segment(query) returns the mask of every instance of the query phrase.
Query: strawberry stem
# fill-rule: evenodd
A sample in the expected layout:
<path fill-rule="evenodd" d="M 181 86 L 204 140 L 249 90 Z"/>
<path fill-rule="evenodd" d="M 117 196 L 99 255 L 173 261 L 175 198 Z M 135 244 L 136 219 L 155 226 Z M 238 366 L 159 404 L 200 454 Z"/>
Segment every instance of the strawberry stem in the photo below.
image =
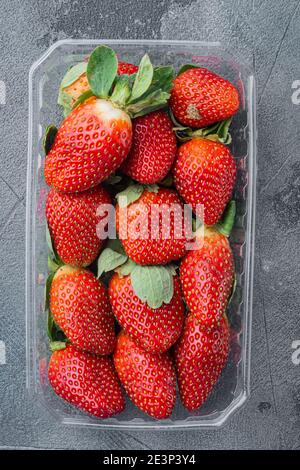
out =
<path fill-rule="evenodd" d="M 116 78 L 114 88 L 111 97 L 111 101 L 117 105 L 121 108 L 124 108 L 127 101 L 130 97 L 131 93 L 130 86 L 130 77 L 126 75 L 122 75 Z"/>

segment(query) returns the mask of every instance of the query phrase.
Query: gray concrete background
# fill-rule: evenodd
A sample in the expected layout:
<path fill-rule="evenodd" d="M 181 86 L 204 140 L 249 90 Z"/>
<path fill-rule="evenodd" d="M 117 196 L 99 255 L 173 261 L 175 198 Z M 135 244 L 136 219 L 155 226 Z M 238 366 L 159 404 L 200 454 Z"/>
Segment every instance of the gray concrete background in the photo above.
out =
<path fill-rule="evenodd" d="M 0 104 L 0 156 L 0 261 L 0 339 L 6 343 L 7 364 L 0 366 L 0 447 L 116 449 L 247 449 L 291 449 L 300 448 L 300 367 L 292 363 L 292 342 L 300 338 L 300 302 L 299 291 L 300 265 L 299 238 L 300 200 L 300 175 L 299 142 L 300 107 L 292 103 L 292 82 L 300 78 L 300 9 L 298 0 L 207 1 L 201 0 L 177 1 L 123 0 L 109 1 L 58 1 L 0 0 L 0 79 L 6 83 L 6 104 Z M 27 149 L 27 84 L 29 67 L 56 39 L 71 38 L 144 38 L 219 40 L 231 47 L 246 61 L 250 61 L 253 54 L 258 86 L 258 181 L 256 262 L 255 266 L 251 398 L 243 409 L 230 420 L 224 429 L 215 431 L 126 432 L 68 428 L 58 425 L 49 414 L 26 395 L 25 384 L 24 258 L 26 153 Z"/>

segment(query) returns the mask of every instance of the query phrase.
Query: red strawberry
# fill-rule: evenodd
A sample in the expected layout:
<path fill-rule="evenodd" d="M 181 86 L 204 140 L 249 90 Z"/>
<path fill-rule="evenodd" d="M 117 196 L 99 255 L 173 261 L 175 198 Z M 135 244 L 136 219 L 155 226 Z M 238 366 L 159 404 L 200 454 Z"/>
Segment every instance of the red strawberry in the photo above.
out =
<path fill-rule="evenodd" d="M 170 355 L 166 353 L 160 355 L 156 355 L 145 351 L 123 332 L 118 335 L 117 344 L 114 354 L 114 362 L 120 380 L 129 396 L 136 406 L 144 412 L 157 419 L 163 419 L 167 418 L 171 415 L 176 399 L 176 379 L 174 367 Z"/>
<path fill-rule="evenodd" d="M 231 83 L 220 76 L 204 68 L 190 68 L 177 76 L 173 83 L 170 101 L 170 106 L 175 117 L 179 121 L 184 125 L 196 128 L 201 128 L 230 117 L 236 113 L 239 107 L 239 98 L 238 91 Z"/>
<path fill-rule="evenodd" d="M 176 138 L 172 129 L 172 122 L 168 116 L 164 111 L 157 111 L 144 116 L 136 118 L 133 122 L 133 140 L 131 150 L 128 156 L 122 166 L 122 171 L 129 176 L 140 183 L 151 184 L 161 181 L 168 173 L 173 163 L 176 153 Z"/>
<path fill-rule="evenodd" d="M 173 280 L 174 284 L 174 293 L 172 299 L 168 304 L 163 304 L 160 308 L 153 309 L 140 299 L 136 294 L 133 289 L 130 276 L 121 277 L 116 272 L 112 277 L 109 284 L 109 296 L 113 312 L 120 324 L 129 335 L 141 346 L 146 350 L 153 353 L 161 353 L 167 350 L 176 342 L 180 335 L 183 325 L 185 308 L 181 296 L 180 282 L 178 277 L 174 276 Z"/>
<path fill-rule="evenodd" d="M 102 355 L 109 354 L 113 351 L 115 342 L 114 318 L 111 310 L 107 293 L 105 288 L 101 283 L 90 271 L 65 265 L 56 272 L 53 279 L 50 290 L 50 310 L 56 323 L 63 331 L 72 344 L 83 350 Z"/>
<path fill-rule="evenodd" d="M 207 225 L 213 225 L 218 222 L 227 204 L 231 198 L 236 177 L 236 163 L 229 149 L 223 144 L 200 138 L 195 138 L 181 145 L 178 151 L 176 162 L 173 170 L 175 186 L 179 193 L 187 203 L 191 205 L 194 212 L 198 214 L 201 219 L 204 215 L 204 222 Z M 197 209 L 197 205 L 203 205 L 204 214 L 202 214 L 201 207 Z"/>
<path fill-rule="evenodd" d="M 49 362 L 48 375 L 49 381 L 56 394 L 66 401 L 90 414 L 100 418 L 107 418 L 123 411 L 125 407 L 125 403 L 121 388 L 111 358 L 107 357 L 100 357 L 86 352 L 80 351 L 72 345 L 68 345 L 65 349 L 55 351 L 52 355 Z"/>
<path fill-rule="evenodd" d="M 229 330 L 227 318 L 223 317 L 219 327 L 212 330 L 205 328 L 192 313 L 187 318 L 185 324 L 183 334 L 176 346 L 174 352 L 179 389 L 181 400 L 185 408 L 190 411 L 194 411 L 201 407 L 217 382 L 227 360 L 229 349 Z"/>
<path fill-rule="evenodd" d="M 234 261 L 232 252 L 227 238 L 216 230 L 206 227 L 203 240 L 199 240 L 199 249 L 189 251 L 181 262 L 180 271 L 180 278 L 183 291 L 187 305 L 191 311 L 202 323 L 209 327 L 217 325 L 223 317 L 231 291 L 234 278 Z"/>
<path fill-rule="evenodd" d="M 73 81 L 66 86 L 62 86 L 60 92 L 63 91 L 63 93 L 69 97 L 68 103 L 68 107 L 72 108 L 75 103 L 82 94 L 86 92 L 90 89 L 86 72 L 86 67 L 82 66 L 78 71 L 78 74 L 75 74 L 75 80 L 73 74 Z M 138 71 L 138 66 L 129 63 L 123 62 L 119 62 L 117 71 L 118 75 L 126 74 L 131 75 Z M 64 104 L 60 100 L 59 103 Z M 74 67 L 73 69 L 73 73 L 74 75 Z"/>
<path fill-rule="evenodd" d="M 48 185 L 65 192 L 76 192 L 85 190 L 95 186 L 106 178 L 118 168 L 129 152 L 132 136 L 132 127 L 131 120 L 128 114 L 115 106 L 107 100 L 92 97 L 74 109 L 64 120 L 56 135 L 53 146 L 46 158 L 45 165 L 45 178 Z"/>
<path fill-rule="evenodd" d="M 172 78 L 172 71 L 169 66 L 159 70 L 154 70 L 148 56 L 144 56 L 140 62 L 139 71 L 133 80 L 127 75 L 117 76 L 118 63 L 115 51 L 103 45 L 98 47 L 91 53 L 86 69 L 87 77 L 90 89 L 80 100 L 85 100 L 72 110 L 70 103 L 70 97 L 62 90 L 58 101 L 66 107 L 65 111 L 70 111 L 56 134 L 53 145 L 46 157 L 45 166 L 45 178 L 48 185 L 64 192 L 77 192 L 85 190 L 97 185 L 113 173 L 122 163 L 128 154 L 130 149 L 132 137 L 132 127 L 131 118 L 144 115 L 166 104 L 168 99 Z M 158 80 L 158 76 L 164 76 L 163 84 Z M 79 72 L 83 71 L 80 65 Z M 153 105 L 154 94 L 156 98 Z"/>
<path fill-rule="evenodd" d="M 123 62 L 119 62 L 118 65 L 118 72 L 117 70 L 118 75 L 122 75 L 124 74 L 131 75 L 137 72 L 138 70 L 138 66 L 135 65 L 130 63 Z"/>
<path fill-rule="evenodd" d="M 116 208 L 116 224 L 118 233 L 127 255 L 135 262 L 142 265 L 147 265 L 166 264 L 174 260 L 180 259 L 186 252 L 186 239 L 184 235 L 184 211 L 182 203 L 175 190 L 153 187 L 149 187 L 137 195 L 138 199 L 128 205 L 128 207 L 122 207 L 118 204 Z M 122 193 L 119 193 L 119 198 L 136 192 L 134 185 Z M 170 210 L 170 224 L 166 215 Z"/>
<path fill-rule="evenodd" d="M 46 216 L 53 244 L 56 251 L 60 258 L 65 264 L 69 264 L 75 266 L 86 266 L 92 263 L 99 253 L 103 243 L 99 238 L 96 231 L 97 225 L 101 223 L 102 213 L 96 211 L 106 204 L 110 204 L 111 200 L 109 195 L 103 187 L 99 186 L 81 193 L 73 194 L 65 194 L 52 189 L 48 195 L 46 205 Z"/>

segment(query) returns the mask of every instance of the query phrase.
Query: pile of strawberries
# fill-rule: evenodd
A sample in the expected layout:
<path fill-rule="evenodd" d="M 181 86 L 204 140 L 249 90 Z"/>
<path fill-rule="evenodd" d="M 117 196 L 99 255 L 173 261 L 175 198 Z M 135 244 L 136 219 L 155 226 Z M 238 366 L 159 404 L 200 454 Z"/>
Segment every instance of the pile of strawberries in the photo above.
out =
<path fill-rule="evenodd" d="M 228 130 L 232 116 L 239 108 L 239 94 L 230 82 L 208 70 L 191 65 L 184 65 L 175 79 L 172 65 L 153 67 L 147 54 L 142 59 L 139 66 L 119 62 L 114 51 L 107 46 L 98 46 L 86 61 L 78 64 L 68 70 L 61 84 L 58 103 L 63 106 L 65 117 L 59 129 L 49 125 L 44 140 L 46 157 L 44 173 L 47 184 L 51 187 L 46 201 L 47 233 L 50 249 L 46 299 L 51 355 L 48 372 L 49 381 L 55 393 L 71 404 L 99 418 L 106 418 L 123 411 L 125 404 L 123 388 L 136 406 L 153 418 L 162 419 L 170 416 L 175 405 L 177 381 L 182 404 L 189 411 L 198 410 L 206 400 L 219 378 L 228 358 L 230 330 L 226 310 L 234 285 L 234 261 L 228 238 L 234 221 L 235 205 L 231 199 L 236 177 L 236 163 L 227 145 L 231 141 Z M 185 204 L 193 210 L 194 229 L 188 233 L 184 230 Z M 117 238 L 107 229 L 112 226 L 116 229 Z"/>

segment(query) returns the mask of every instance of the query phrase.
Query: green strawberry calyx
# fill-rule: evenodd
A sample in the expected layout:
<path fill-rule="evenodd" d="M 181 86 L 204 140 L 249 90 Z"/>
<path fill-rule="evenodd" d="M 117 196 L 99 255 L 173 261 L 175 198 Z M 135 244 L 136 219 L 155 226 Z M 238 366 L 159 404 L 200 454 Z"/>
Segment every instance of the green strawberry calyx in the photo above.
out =
<path fill-rule="evenodd" d="M 68 341 L 50 341 L 50 349 L 52 352 L 64 349 L 68 346 L 67 345 Z"/>
<path fill-rule="evenodd" d="M 63 79 L 61 83 L 60 88 L 63 89 L 71 85 L 76 81 L 85 73 L 86 73 L 87 67 L 87 61 L 83 62 L 81 62 L 69 68 Z"/>
<path fill-rule="evenodd" d="M 174 182 L 172 173 L 171 172 L 167 174 L 167 175 L 163 180 L 159 182 L 159 185 L 168 188 L 170 188 L 174 186 Z"/>
<path fill-rule="evenodd" d="M 118 60 L 115 52 L 109 46 L 101 45 L 94 49 L 89 58 L 87 63 L 80 63 L 71 68 L 67 73 L 62 82 L 60 87 L 58 103 L 64 107 L 65 115 L 81 103 L 92 96 L 109 100 L 116 106 L 121 108 L 128 113 L 131 118 L 142 116 L 156 110 L 166 106 L 170 95 L 174 73 L 172 66 L 163 66 L 153 67 L 148 55 L 146 53 L 141 60 L 137 73 L 130 75 L 117 75 L 118 65 Z M 86 73 L 90 89 L 85 92 L 81 95 L 72 107 L 72 97 L 65 92 L 64 88 L 68 86 L 78 79 L 84 73 Z"/>
<path fill-rule="evenodd" d="M 176 274 L 176 267 L 173 265 L 167 265 L 143 266 L 137 264 L 128 258 L 119 240 L 110 240 L 106 248 L 103 250 L 98 259 L 98 278 L 105 272 L 114 270 L 121 277 L 126 276 L 130 276 L 132 287 L 135 293 L 139 299 L 148 304 L 149 307 L 156 309 L 160 307 L 164 304 L 169 304 L 174 294 L 174 285 L 173 278 Z"/>
<path fill-rule="evenodd" d="M 81 62 L 69 68 L 62 81 L 60 85 L 58 99 L 57 103 L 64 108 L 64 115 L 67 116 L 72 109 L 72 97 L 64 90 L 69 86 L 79 79 L 86 71 L 87 67 L 87 62 Z"/>
<path fill-rule="evenodd" d="M 155 184 L 149 185 L 144 185 L 135 183 L 131 183 L 127 188 L 117 194 L 116 197 L 118 203 L 121 208 L 127 207 L 128 206 L 132 203 L 136 201 L 140 198 L 144 191 L 147 191 L 157 193 L 159 189 L 159 186 Z"/>
<path fill-rule="evenodd" d="M 230 295 L 228 299 L 227 305 L 228 305 L 232 302 L 234 295 L 236 291 L 237 284 L 237 280 L 236 273 L 234 273 L 234 277 L 232 285 L 232 287 Z"/>
<path fill-rule="evenodd" d="M 128 257 L 125 252 L 121 243 L 117 238 L 113 240 L 109 240 L 104 250 L 100 254 L 98 258 L 97 265 L 97 277 L 100 278 L 103 273 L 112 271 L 119 267 L 123 265 L 128 261 Z"/>
<path fill-rule="evenodd" d="M 46 239 L 47 243 L 50 253 L 48 256 L 48 264 L 49 274 L 46 280 L 45 289 L 45 311 L 47 314 L 47 331 L 48 337 L 50 341 L 50 348 L 52 351 L 62 349 L 66 346 L 67 339 L 61 329 L 55 324 L 50 308 L 50 291 L 52 282 L 56 272 L 63 264 L 58 255 L 53 245 L 49 229 L 48 224 L 46 224 Z M 60 348 L 58 343 L 61 343 Z"/>
<path fill-rule="evenodd" d="M 46 240 L 48 248 L 50 253 L 48 257 L 48 265 L 49 271 L 54 273 L 63 263 L 59 257 L 53 243 L 48 224 L 46 222 Z"/>
<path fill-rule="evenodd" d="M 182 65 L 177 74 L 177 76 L 178 76 L 187 70 L 192 69 L 199 68 L 199 66 L 194 64 L 186 64 Z"/>
<path fill-rule="evenodd" d="M 45 310 L 47 314 L 47 333 L 50 343 L 50 348 L 52 351 L 65 348 L 68 340 L 61 329 L 57 325 L 54 321 L 52 313 L 50 309 L 50 290 L 53 279 L 55 272 L 51 272 L 46 280 L 45 293 Z M 62 344 L 59 348 L 58 343 Z"/>
<path fill-rule="evenodd" d="M 216 230 L 217 230 L 228 238 L 230 235 L 234 224 L 236 212 L 236 204 L 234 200 L 231 200 L 227 205 L 220 221 L 214 226 Z"/>
<path fill-rule="evenodd" d="M 105 184 L 114 185 L 116 185 L 122 181 L 122 175 L 114 173 L 113 173 L 105 179 Z"/>
<path fill-rule="evenodd" d="M 55 138 L 58 130 L 56 126 L 52 124 L 51 124 L 46 127 L 43 139 L 43 148 L 46 156 L 48 154 L 52 147 L 54 143 Z"/>
<path fill-rule="evenodd" d="M 216 123 L 204 128 L 197 129 L 193 129 L 189 127 L 185 127 L 180 124 L 175 118 L 171 110 L 169 110 L 170 116 L 172 121 L 174 125 L 173 130 L 175 132 L 176 136 L 180 142 L 184 142 L 198 137 L 221 143 L 227 145 L 231 143 L 232 139 L 229 130 L 231 124 L 232 118 L 227 119 Z"/>

